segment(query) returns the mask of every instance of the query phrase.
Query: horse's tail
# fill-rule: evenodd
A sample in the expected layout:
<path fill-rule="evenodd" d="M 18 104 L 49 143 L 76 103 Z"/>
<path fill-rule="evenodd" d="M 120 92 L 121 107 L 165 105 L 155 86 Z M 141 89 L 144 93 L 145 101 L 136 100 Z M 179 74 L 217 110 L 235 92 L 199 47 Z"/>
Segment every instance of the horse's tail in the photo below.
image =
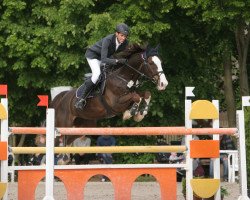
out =
<path fill-rule="evenodd" d="M 55 96 L 55 97 L 49 104 L 49 108 L 56 108 L 56 107 L 63 97 L 68 91 L 64 91 L 62 92 Z"/>

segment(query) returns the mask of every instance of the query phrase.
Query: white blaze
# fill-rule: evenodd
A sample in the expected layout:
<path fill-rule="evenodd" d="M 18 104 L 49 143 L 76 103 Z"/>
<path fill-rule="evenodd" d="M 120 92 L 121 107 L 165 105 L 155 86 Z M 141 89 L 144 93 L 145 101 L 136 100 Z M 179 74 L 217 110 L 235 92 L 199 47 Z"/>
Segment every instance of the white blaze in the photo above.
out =
<path fill-rule="evenodd" d="M 160 77 L 158 83 L 157 89 L 160 90 L 165 90 L 165 89 L 168 84 L 168 82 L 166 78 L 164 73 L 162 73 L 161 72 Z M 157 70 L 158 72 L 162 71 L 163 72 L 163 71 L 160 59 L 156 56 L 154 56 L 153 55 L 152 60 L 156 65 L 158 69 Z"/>

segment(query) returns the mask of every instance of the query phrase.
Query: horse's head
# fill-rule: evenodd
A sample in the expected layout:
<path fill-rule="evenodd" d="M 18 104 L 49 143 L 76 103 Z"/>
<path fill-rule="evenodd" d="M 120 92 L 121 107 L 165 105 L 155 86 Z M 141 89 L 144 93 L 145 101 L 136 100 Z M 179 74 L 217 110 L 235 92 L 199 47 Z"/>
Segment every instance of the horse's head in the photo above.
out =
<path fill-rule="evenodd" d="M 155 82 L 157 83 L 157 89 L 160 90 L 165 90 L 165 89 L 168 84 L 168 82 L 164 73 L 163 70 L 160 58 L 159 57 L 158 50 L 159 46 L 155 47 L 157 48 L 151 48 L 147 47 L 147 48 L 143 55 L 144 62 L 143 66 L 143 70 L 142 68 L 144 74 Z"/>
<path fill-rule="evenodd" d="M 150 48 L 149 46 L 146 48 L 143 46 L 136 44 L 130 44 L 125 50 L 115 55 L 115 58 L 125 58 L 129 60 L 129 62 L 125 65 L 127 66 L 134 71 L 136 71 L 140 77 L 141 76 L 146 77 L 146 78 L 151 80 L 157 84 L 157 89 L 160 90 L 165 90 L 165 89 L 168 84 L 168 82 L 163 71 L 160 58 L 159 57 L 158 51 L 159 45 L 155 48 Z"/>

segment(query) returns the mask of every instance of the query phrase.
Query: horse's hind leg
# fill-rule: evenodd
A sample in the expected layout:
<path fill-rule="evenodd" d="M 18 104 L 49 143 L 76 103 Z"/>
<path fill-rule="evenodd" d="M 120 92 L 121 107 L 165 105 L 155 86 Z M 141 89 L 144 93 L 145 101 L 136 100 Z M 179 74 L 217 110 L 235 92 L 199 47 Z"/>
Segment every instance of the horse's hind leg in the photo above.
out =
<path fill-rule="evenodd" d="M 141 106 L 139 109 L 139 111 L 134 117 L 134 119 L 136 122 L 140 122 L 145 116 L 146 115 L 147 115 L 149 107 L 149 105 L 151 98 L 151 93 L 148 91 L 147 90 L 144 94 L 144 98 L 142 99 Z"/>

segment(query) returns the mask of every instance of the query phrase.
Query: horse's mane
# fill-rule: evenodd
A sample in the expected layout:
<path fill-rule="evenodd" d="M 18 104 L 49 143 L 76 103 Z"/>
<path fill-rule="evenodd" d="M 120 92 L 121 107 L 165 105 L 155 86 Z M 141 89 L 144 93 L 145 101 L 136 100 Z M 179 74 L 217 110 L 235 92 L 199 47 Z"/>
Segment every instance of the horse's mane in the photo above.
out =
<path fill-rule="evenodd" d="M 127 59 L 132 55 L 136 53 L 138 53 L 142 52 L 146 50 L 146 46 L 145 45 L 141 45 L 134 43 L 130 44 L 125 48 L 126 49 L 122 51 L 113 55 L 115 59 L 116 58 L 127 58 Z"/>
<path fill-rule="evenodd" d="M 133 44 L 129 44 L 125 49 L 124 51 L 114 54 L 113 57 L 118 59 L 121 58 L 125 58 L 127 59 L 132 55 L 136 53 L 140 53 L 143 52 L 147 53 L 146 54 L 147 59 L 148 57 L 158 55 L 159 44 L 156 48 L 152 48 L 147 45 L 141 45 L 134 43 Z"/>

